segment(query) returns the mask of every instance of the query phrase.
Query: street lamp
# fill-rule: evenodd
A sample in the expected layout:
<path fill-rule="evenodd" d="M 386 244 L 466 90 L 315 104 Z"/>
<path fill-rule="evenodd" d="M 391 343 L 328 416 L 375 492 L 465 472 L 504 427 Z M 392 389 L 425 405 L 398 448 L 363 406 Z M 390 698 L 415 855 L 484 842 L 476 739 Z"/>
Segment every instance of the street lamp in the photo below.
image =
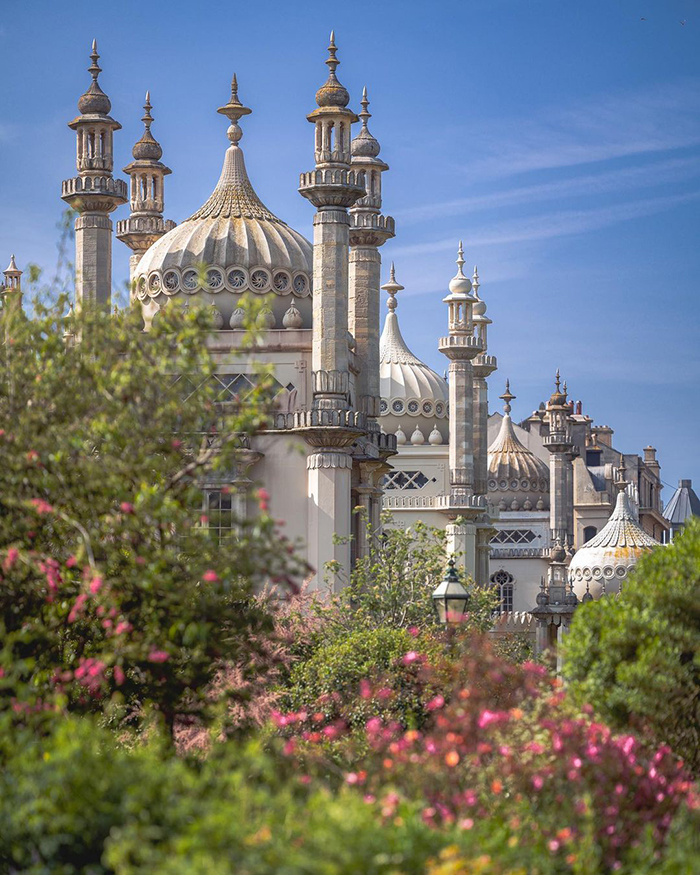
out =
<path fill-rule="evenodd" d="M 438 622 L 444 625 L 450 623 L 459 624 L 464 618 L 471 595 L 460 582 L 454 559 L 450 559 L 446 575 L 431 595 Z"/>

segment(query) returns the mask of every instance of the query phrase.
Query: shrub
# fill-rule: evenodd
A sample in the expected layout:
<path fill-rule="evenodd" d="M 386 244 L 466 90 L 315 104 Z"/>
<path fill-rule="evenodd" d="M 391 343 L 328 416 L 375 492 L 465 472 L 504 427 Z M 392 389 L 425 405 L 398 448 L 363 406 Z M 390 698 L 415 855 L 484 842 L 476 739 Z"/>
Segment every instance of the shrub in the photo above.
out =
<path fill-rule="evenodd" d="M 566 640 L 564 673 L 577 700 L 590 702 L 602 718 L 618 729 L 647 728 L 659 742 L 666 742 L 697 774 L 700 769 L 700 604 L 697 599 L 700 586 L 700 521 L 692 520 L 670 546 L 658 549 L 641 561 L 619 597 L 602 599 L 584 605 L 576 612 L 571 631 Z"/>

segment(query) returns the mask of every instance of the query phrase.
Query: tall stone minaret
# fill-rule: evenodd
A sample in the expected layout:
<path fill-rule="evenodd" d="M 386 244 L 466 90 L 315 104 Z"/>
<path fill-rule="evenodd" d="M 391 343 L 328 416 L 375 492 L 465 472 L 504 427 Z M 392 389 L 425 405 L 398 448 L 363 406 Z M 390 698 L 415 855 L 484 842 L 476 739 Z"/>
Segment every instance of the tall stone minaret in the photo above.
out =
<path fill-rule="evenodd" d="M 380 402 L 379 377 L 380 300 L 381 258 L 378 248 L 395 234 L 393 218 L 381 215 L 382 197 L 382 173 L 389 169 L 387 164 L 379 158 L 380 145 L 367 128 L 371 115 L 368 110 L 369 102 L 365 87 L 361 103 L 362 111 L 358 114 L 363 126 L 351 143 L 352 168 L 365 173 L 366 194 L 350 209 L 349 312 L 349 328 L 355 339 L 355 350 L 360 370 L 356 385 L 357 408 L 368 415 L 368 428 L 378 430 L 377 420 Z"/>
<path fill-rule="evenodd" d="M 492 324 L 492 320 L 486 315 L 486 305 L 479 295 L 480 282 L 477 268 L 475 265 L 472 280 L 472 290 L 476 301 L 472 307 L 472 311 L 476 336 L 482 347 L 482 352 L 477 355 L 473 361 L 473 429 L 474 451 L 474 489 L 477 496 L 487 496 L 488 438 L 488 390 L 486 378 L 497 369 L 497 357 L 488 354 L 488 325 Z M 475 581 L 482 585 L 486 585 L 489 578 L 490 542 L 496 530 L 487 511 L 478 518 L 476 524 L 476 556 Z"/>
<path fill-rule="evenodd" d="M 87 91 L 79 98 L 78 105 L 81 114 L 68 124 L 76 133 L 78 175 L 62 182 L 62 198 L 80 214 L 75 220 L 76 270 L 75 298 L 76 306 L 88 303 L 109 308 L 111 300 L 112 272 L 112 223 L 108 215 L 127 200 L 127 187 L 124 181 L 113 177 L 113 132 L 122 126 L 110 116 L 111 102 L 98 83 L 99 68 L 96 41 L 93 40 L 90 71 L 92 81 Z"/>
<path fill-rule="evenodd" d="M 566 383 L 562 392 L 559 370 L 557 370 L 555 380 L 555 390 L 547 403 L 548 434 L 544 436 L 543 442 L 550 454 L 550 525 L 552 542 L 564 549 L 572 544 L 573 534 L 571 530 L 572 515 L 569 508 L 573 505 L 573 478 L 572 461 L 576 452 L 571 433 L 570 408 L 567 398 Z"/>
<path fill-rule="evenodd" d="M 163 219 L 164 199 L 164 177 L 172 171 L 161 162 L 162 148 L 152 135 L 151 128 L 152 121 L 150 95 L 147 90 L 144 107 L 144 132 L 133 148 L 132 153 L 134 161 L 124 167 L 124 171 L 130 178 L 130 216 L 117 222 L 117 237 L 133 251 L 130 261 L 130 286 L 132 299 L 134 273 L 140 259 L 146 250 L 167 231 L 175 227 L 175 222 Z"/>
<path fill-rule="evenodd" d="M 313 450 L 307 458 L 307 493 L 310 500 L 308 528 L 309 561 L 316 571 L 316 585 L 322 582 L 328 562 L 349 574 L 351 557 L 349 539 L 352 530 L 351 491 L 353 460 L 349 448 L 366 430 L 366 417 L 354 407 L 355 395 L 351 381 L 348 312 L 350 207 L 365 194 L 364 174 L 351 169 L 351 124 L 359 119 L 348 107 L 349 94 L 336 77 L 337 60 L 334 36 L 332 32 L 327 63 L 330 71 L 327 82 L 316 93 L 317 108 L 307 118 L 315 127 L 315 170 L 301 174 L 299 192 L 315 206 L 313 248 L 313 322 L 312 341 L 313 409 L 304 413 L 308 427 L 304 437 Z"/>
<path fill-rule="evenodd" d="M 365 194 L 364 174 L 351 169 L 351 124 L 359 119 L 348 106 L 349 94 L 336 77 L 337 60 L 334 36 L 331 32 L 327 63 L 330 73 L 327 81 L 316 93 L 317 108 L 307 118 L 315 127 L 315 170 L 301 174 L 299 192 L 318 209 L 314 217 L 313 328 L 312 342 L 313 404 L 316 409 L 344 410 L 351 406 L 348 333 L 349 208 Z"/>
<path fill-rule="evenodd" d="M 472 361 L 484 351 L 479 337 L 474 335 L 473 305 L 478 301 L 473 294 L 471 280 L 463 273 L 463 248 L 460 240 L 457 260 L 458 272 L 449 284 L 449 294 L 443 299 L 448 305 L 448 317 L 449 335 L 440 339 L 438 349 L 449 358 L 449 445 L 450 491 L 446 504 L 442 509 L 453 521 L 446 528 L 450 552 L 462 553 L 461 560 L 466 573 L 476 578 L 476 520 L 486 509 L 485 498 L 476 492 L 474 456 L 474 378 Z"/>

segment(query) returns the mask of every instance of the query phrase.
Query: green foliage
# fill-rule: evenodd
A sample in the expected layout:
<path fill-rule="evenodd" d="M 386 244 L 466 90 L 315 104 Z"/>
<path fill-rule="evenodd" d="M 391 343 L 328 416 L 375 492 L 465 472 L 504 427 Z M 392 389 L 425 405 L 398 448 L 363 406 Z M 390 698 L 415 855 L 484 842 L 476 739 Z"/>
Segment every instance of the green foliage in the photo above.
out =
<path fill-rule="evenodd" d="M 348 578 L 348 584 L 336 598 L 330 623 L 340 631 L 386 627 L 427 629 L 435 626 L 432 594 L 446 573 L 446 531 L 426 525 L 421 520 L 408 529 L 393 527 L 391 513 L 383 515 L 383 531 L 381 537 L 376 537 L 365 520 L 370 548 L 369 555 L 358 559 Z M 492 613 L 498 602 L 496 589 L 476 586 L 457 569 L 471 595 L 469 614 L 464 625 L 471 630 L 485 631 L 492 626 Z"/>
<path fill-rule="evenodd" d="M 576 613 L 566 644 L 565 674 L 575 695 L 582 701 L 590 702 L 602 718 L 619 728 L 644 726 L 650 730 L 658 741 L 667 743 L 697 773 L 700 769 L 700 601 L 700 521 L 692 520 L 672 545 L 658 549 L 641 560 L 619 598 L 605 598 L 583 605 Z"/>
<path fill-rule="evenodd" d="M 64 319 L 60 307 L 47 311 L 40 308 L 32 321 L 10 313 L 3 318 L 4 343 L 0 350 L 0 560 L 3 569 L 0 584 L 0 705 L 23 719 L 29 712 L 47 708 L 141 710 L 155 705 L 171 728 L 176 718 L 201 713 L 207 688 L 221 660 L 245 661 L 258 633 L 270 629 L 270 618 L 251 594 L 269 578 L 283 585 L 299 570 L 267 513 L 239 526 L 237 537 L 220 544 L 203 519 L 201 482 L 231 483 L 249 436 L 263 425 L 270 403 L 265 378 L 243 403 L 217 404 L 210 376 L 215 366 L 207 350 L 208 317 L 201 310 L 184 317 L 171 307 L 147 336 L 141 332 L 139 315 L 86 312 Z"/>
<path fill-rule="evenodd" d="M 415 668 L 402 662 L 403 656 L 421 646 L 438 661 L 444 658 L 444 643 L 426 635 L 418 639 L 405 629 L 383 628 L 355 630 L 344 637 L 333 638 L 319 648 L 309 659 L 294 666 L 282 704 L 290 709 L 321 713 L 326 721 L 341 714 L 351 728 L 363 728 L 368 718 L 375 715 L 378 707 L 385 717 L 398 720 L 403 726 L 414 726 L 422 720 L 424 703 L 430 695 L 417 680 Z M 373 693 L 383 687 L 390 693 L 384 700 Z M 363 682 L 368 685 L 362 691 Z"/>

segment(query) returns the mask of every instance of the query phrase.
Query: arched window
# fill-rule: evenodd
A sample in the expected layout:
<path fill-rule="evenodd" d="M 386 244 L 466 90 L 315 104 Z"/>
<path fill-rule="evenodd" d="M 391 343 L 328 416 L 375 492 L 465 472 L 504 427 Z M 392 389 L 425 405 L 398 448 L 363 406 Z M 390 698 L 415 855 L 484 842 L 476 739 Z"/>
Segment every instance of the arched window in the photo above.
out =
<path fill-rule="evenodd" d="M 583 531 L 583 539 L 584 543 L 585 543 L 592 539 L 597 533 L 597 528 L 594 526 L 586 526 Z"/>
<path fill-rule="evenodd" d="M 513 611 L 514 597 L 514 576 L 502 569 L 493 574 L 490 579 L 493 585 L 498 587 L 500 602 L 496 610 L 497 613 L 505 613 Z"/>

